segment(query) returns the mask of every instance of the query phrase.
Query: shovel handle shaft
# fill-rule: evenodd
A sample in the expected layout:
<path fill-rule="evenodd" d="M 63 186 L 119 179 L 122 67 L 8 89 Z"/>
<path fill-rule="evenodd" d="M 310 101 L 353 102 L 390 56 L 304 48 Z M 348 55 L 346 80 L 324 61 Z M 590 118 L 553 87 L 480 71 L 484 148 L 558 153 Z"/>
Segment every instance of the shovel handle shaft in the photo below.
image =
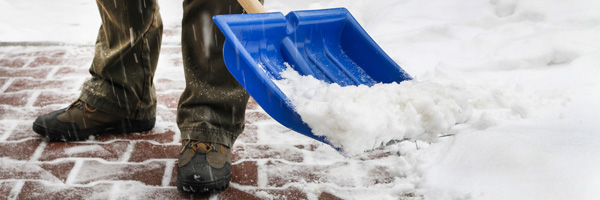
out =
<path fill-rule="evenodd" d="M 237 0 L 246 11 L 248 13 L 266 13 L 267 11 L 258 0 Z"/>

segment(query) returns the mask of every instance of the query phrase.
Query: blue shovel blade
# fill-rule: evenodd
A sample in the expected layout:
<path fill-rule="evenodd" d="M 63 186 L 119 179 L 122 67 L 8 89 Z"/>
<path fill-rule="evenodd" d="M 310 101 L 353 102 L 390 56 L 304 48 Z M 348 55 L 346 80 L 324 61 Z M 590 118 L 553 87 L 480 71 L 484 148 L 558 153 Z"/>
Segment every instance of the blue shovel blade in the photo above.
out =
<path fill-rule="evenodd" d="M 239 14 L 215 16 L 213 19 L 226 38 L 223 52 L 225 63 L 229 71 L 267 113 L 281 124 L 295 131 L 325 143 L 330 144 L 324 137 L 314 135 L 310 128 L 295 111 L 294 107 L 286 96 L 276 85 L 273 81 L 281 79 L 280 73 L 289 66 L 302 75 L 309 75 L 329 83 L 336 83 L 342 86 L 355 85 L 366 85 L 371 86 L 377 83 L 386 83 L 399 82 L 412 79 L 409 75 L 394 62 L 373 40 L 345 8 L 303 11 L 294 11 L 285 16 L 281 13 Z"/>

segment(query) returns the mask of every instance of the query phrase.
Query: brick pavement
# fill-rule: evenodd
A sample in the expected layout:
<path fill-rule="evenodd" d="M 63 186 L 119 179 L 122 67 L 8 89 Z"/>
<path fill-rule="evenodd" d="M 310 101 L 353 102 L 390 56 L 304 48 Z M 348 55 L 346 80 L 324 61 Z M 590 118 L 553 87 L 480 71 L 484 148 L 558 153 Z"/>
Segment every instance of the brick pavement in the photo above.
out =
<path fill-rule="evenodd" d="M 177 190 L 175 185 L 177 155 L 180 149 L 180 135 L 175 123 L 175 115 L 178 97 L 185 86 L 178 45 L 163 45 L 156 79 L 158 102 L 157 125 L 151 132 L 126 135 L 109 134 L 96 137 L 86 141 L 67 143 L 45 141 L 31 130 L 31 124 L 37 116 L 66 106 L 77 98 L 81 85 L 89 76 L 87 71 L 93 55 L 93 46 L 56 45 L 50 44 L 4 44 L 0 47 L 0 199 L 35 199 L 51 197 L 50 199 L 81 199 L 85 198 L 110 199 L 206 199 L 210 198 L 227 199 L 339 199 L 338 194 L 350 195 L 356 191 L 363 191 L 363 185 L 388 184 L 393 180 L 389 177 L 391 168 L 344 158 L 327 146 L 306 138 L 279 125 L 273 120 L 251 99 L 247 111 L 247 128 L 233 147 L 233 174 L 231 187 L 221 193 L 198 195 L 185 194 Z M 367 176 L 360 181 L 344 174 L 353 169 L 346 166 L 358 164 Z M 390 154 L 381 154 L 376 157 L 384 157 Z"/>

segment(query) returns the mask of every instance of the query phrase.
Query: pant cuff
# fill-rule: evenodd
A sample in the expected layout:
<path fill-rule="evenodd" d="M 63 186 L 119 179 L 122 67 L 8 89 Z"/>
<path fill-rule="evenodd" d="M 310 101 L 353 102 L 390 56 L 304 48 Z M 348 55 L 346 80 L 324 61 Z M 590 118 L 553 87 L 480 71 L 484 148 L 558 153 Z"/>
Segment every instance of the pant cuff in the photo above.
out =
<path fill-rule="evenodd" d="M 115 116 L 130 119 L 141 120 L 145 120 L 152 119 L 156 117 L 156 106 L 145 108 L 136 108 L 124 107 L 112 99 L 106 98 L 105 95 L 94 93 L 93 91 L 87 90 L 84 87 L 79 98 L 84 101 L 88 104 L 99 110 Z"/>
<path fill-rule="evenodd" d="M 218 129 L 205 128 L 201 127 L 192 127 L 188 128 L 180 128 L 181 134 L 181 140 L 194 140 L 203 142 L 218 143 L 227 146 L 231 148 L 235 140 L 233 136 L 234 134 L 230 132 Z"/>

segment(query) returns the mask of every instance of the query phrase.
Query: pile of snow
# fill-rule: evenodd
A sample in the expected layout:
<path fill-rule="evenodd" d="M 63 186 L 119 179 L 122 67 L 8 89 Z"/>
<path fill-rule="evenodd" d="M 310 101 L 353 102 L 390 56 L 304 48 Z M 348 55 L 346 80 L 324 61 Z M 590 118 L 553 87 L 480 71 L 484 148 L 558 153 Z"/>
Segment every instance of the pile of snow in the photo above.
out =
<path fill-rule="evenodd" d="M 470 98 L 463 88 L 457 87 L 446 87 L 438 83 L 432 82 L 405 81 L 400 83 L 382 84 L 377 84 L 371 87 L 365 85 L 341 87 L 337 84 L 328 84 L 311 76 L 301 76 L 290 68 L 281 74 L 283 79 L 275 82 L 290 99 L 296 110 L 313 131 L 315 135 L 325 136 L 331 144 L 342 149 L 347 153 L 353 155 L 384 145 L 391 140 L 418 139 L 431 142 L 437 141 L 438 136 L 446 133 L 454 125 L 464 123 L 470 118 L 472 107 L 468 102 Z"/>

